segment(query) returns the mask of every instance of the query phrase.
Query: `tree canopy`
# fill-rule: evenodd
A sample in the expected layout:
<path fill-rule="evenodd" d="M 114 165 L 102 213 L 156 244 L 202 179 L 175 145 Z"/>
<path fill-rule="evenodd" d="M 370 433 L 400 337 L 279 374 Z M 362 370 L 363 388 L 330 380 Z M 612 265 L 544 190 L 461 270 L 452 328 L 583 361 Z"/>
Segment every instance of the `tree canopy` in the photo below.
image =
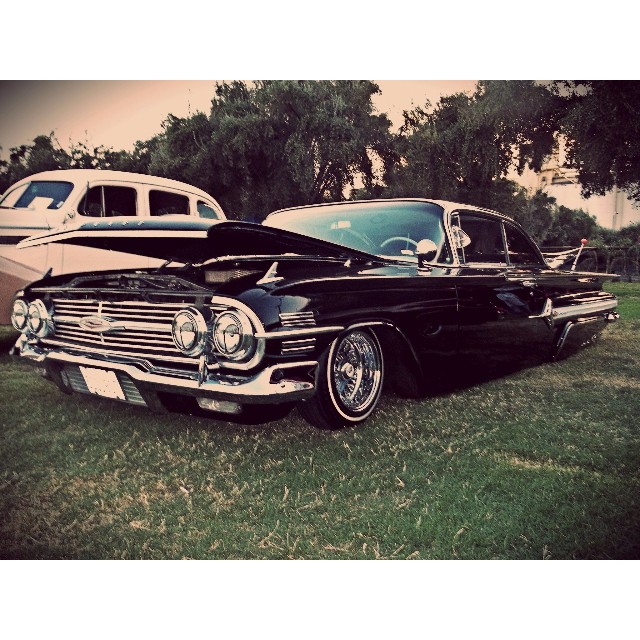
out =
<path fill-rule="evenodd" d="M 210 115 L 199 113 L 184 120 L 169 116 L 164 126 L 164 132 L 149 164 L 152 172 L 193 183 L 215 194 L 223 206 L 238 217 L 260 219 L 276 208 L 342 199 L 346 189 L 360 179 L 371 193 L 383 185 L 379 167 L 386 168 L 396 160 L 389 119 L 383 114 L 375 114 L 371 98 L 379 89 L 376 83 L 365 81 L 258 81 L 250 85 L 238 81 L 217 84 Z"/>
<path fill-rule="evenodd" d="M 404 113 L 404 125 L 393 133 L 388 115 L 376 112 L 371 98 L 379 92 L 378 85 L 370 81 L 279 81 L 233 82 L 217 83 L 209 114 L 199 112 L 182 119 L 168 114 L 159 133 L 147 141 L 138 141 L 130 153 L 77 141 L 64 151 L 52 134 L 35 137 L 33 143 L 10 149 L 9 160 L 0 162 L 0 190 L 27 175 L 48 169 L 86 167 L 150 173 L 187 182 L 214 194 L 231 217 L 258 221 L 274 209 L 353 197 L 425 197 L 455 200 L 501 210 L 519 220 L 539 242 L 574 243 L 577 230 L 591 226 L 591 216 L 559 207 L 546 193 L 529 193 L 511 179 L 528 167 L 536 170 L 563 147 L 567 166 L 575 168 L 585 196 L 604 193 L 615 185 L 640 203 L 640 82 L 630 81 L 480 81 L 473 94 L 460 93 L 442 97 L 435 106 L 427 103 Z"/>
<path fill-rule="evenodd" d="M 579 182 L 582 186 L 583 195 L 604 194 L 615 186 L 623 190 L 636 202 L 640 202 L 640 81 L 589 81 L 573 82 L 565 81 L 553 84 L 552 89 L 558 96 L 563 96 L 558 130 L 566 144 L 566 162 L 568 166 L 577 169 Z"/>

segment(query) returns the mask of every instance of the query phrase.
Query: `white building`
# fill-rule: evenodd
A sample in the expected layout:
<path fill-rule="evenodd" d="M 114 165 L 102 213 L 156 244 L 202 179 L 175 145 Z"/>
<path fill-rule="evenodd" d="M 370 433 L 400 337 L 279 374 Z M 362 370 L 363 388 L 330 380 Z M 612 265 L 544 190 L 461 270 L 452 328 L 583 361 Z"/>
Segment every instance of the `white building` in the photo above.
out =
<path fill-rule="evenodd" d="M 534 181 L 534 187 L 538 188 L 556 199 L 557 204 L 573 209 L 580 209 L 595 217 L 598 223 L 603 227 L 614 230 L 618 230 L 631 224 L 640 223 L 640 207 L 636 205 L 620 190 L 616 187 L 604 196 L 594 195 L 587 199 L 582 197 L 576 170 L 563 168 L 554 159 L 544 165 L 540 173 L 536 174 L 537 185 Z"/>

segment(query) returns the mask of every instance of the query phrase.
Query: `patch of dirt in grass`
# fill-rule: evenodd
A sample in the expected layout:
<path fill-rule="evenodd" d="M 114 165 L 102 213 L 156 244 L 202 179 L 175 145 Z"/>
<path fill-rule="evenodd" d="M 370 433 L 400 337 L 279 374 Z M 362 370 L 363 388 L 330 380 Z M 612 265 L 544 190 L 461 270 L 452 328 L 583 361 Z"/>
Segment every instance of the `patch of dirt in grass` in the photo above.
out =
<path fill-rule="evenodd" d="M 549 460 L 544 461 L 540 460 L 528 459 L 520 456 L 512 455 L 505 456 L 499 454 L 494 457 L 501 462 L 506 462 L 510 465 L 518 468 L 522 468 L 534 470 L 559 472 L 566 473 L 576 473 L 584 470 L 577 466 L 561 465 Z"/>

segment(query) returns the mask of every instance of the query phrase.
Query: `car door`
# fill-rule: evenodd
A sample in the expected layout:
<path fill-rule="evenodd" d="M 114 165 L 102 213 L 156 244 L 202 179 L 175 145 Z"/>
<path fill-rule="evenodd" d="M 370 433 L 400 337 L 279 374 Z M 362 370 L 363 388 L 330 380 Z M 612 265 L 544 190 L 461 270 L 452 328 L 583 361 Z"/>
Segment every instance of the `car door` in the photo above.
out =
<path fill-rule="evenodd" d="M 77 209 L 79 214 L 75 221 L 79 223 L 94 218 L 136 218 L 144 213 L 141 184 L 130 182 L 122 182 L 115 180 L 100 180 L 91 182 L 78 201 Z M 129 268 L 145 268 L 161 264 L 160 260 L 152 260 L 147 257 L 68 244 L 61 247 L 62 255 L 60 273 L 82 272 Z M 56 276 L 59 270 L 53 269 Z"/>
<path fill-rule="evenodd" d="M 461 266 L 457 282 L 459 310 L 459 352 L 461 356 L 472 360 L 484 367 L 490 364 L 501 366 L 525 365 L 549 357 L 554 336 L 551 320 L 551 307 L 544 290 L 539 283 L 539 271 L 545 267 L 541 254 L 518 226 L 499 217 L 482 212 L 463 211 L 452 215 L 452 227 L 458 246 L 458 256 Z"/>

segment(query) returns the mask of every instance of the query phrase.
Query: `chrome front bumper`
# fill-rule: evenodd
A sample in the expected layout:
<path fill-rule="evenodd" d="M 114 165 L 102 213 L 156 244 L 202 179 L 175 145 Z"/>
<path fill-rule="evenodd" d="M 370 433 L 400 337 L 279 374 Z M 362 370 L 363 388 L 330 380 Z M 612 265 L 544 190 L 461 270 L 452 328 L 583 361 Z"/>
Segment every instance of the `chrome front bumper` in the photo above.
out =
<path fill-rule="evenodd" d="M 180 372 L 163 369 L 162 372 L 146 367 L 144 363 L 123 362 L 89 357 L 61 350 L 45 351 L 20 339 L 12 352 L 37 367 L 44 368 L 61 388 L 67 392 L 79 390 L 61 381 L 61 373 L 69 367 L 77 369 L 83 367 L 115 372 L 120 380 L 124 376 L 133 383 L 140 394 L 163 392 L 178 395 L 234 402 L 238 404 L 277 404 L 307 399 L 314 395 L 317 361 L 308 361 L 278 364 L 267 367 L 250 376 L 244 377 L 223 375 L 217 372 L 208 372 L 204 375 Z"/>

